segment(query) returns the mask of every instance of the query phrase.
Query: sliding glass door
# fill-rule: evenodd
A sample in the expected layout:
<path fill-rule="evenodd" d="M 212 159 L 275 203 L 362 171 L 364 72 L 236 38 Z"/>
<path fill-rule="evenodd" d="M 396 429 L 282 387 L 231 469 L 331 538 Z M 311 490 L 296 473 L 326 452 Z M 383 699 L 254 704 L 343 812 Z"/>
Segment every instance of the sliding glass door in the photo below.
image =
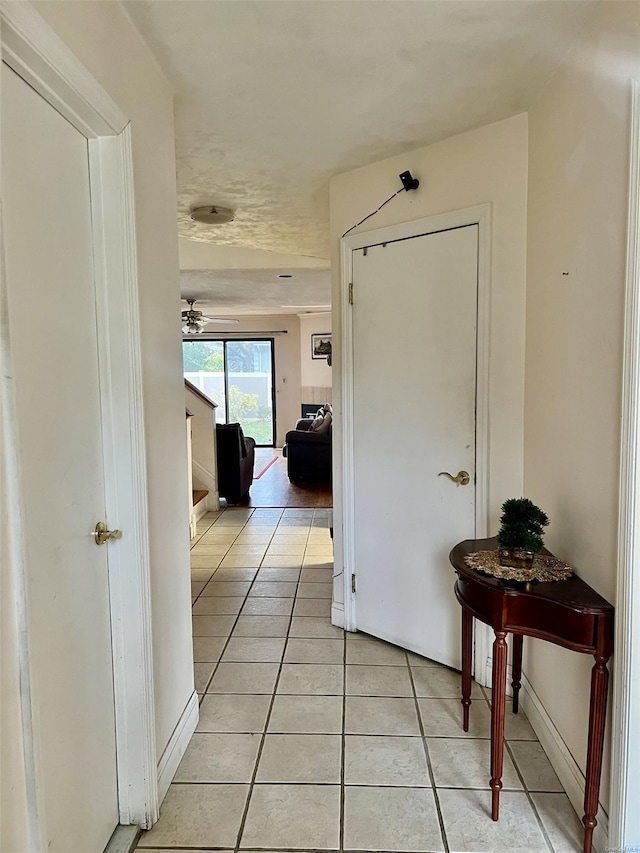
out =
<path fill-rule="evenodd" d="M 218 405 L 216 412 L 216 422 L 221 423 L 226 423 L 226 388 L 224 364 L 224 350 L 223 341 L 209 341 L 196 340 L 183 342 L 183 353 L 184 377 Z"/>
<path fill-rule="evenodd" d="M 253 437 L 259 446 L 275 446 L 274 339 L 200 340 L 183 341 L 184 374 L 187 379 L 217 403 L 216 420 L 221 423 L 241 423 L 245 435 Z"/>

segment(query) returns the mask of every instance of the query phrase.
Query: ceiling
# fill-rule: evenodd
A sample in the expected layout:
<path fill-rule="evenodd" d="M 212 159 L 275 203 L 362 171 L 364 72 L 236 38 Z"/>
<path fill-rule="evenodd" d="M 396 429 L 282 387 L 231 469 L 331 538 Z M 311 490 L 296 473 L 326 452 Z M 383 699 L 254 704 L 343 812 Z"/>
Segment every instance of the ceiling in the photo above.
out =
<path fill-rule="evenodd" d="M 512 115 L 527 108 L 560 62 L 570 42 L 597 5 L 590 0 L 252 0 L 127 0 L 123 3 L 175 90 L 175 104 L 179 235 L 193 241 L 323 260 L 328 267 L 328 182 L 332 176 Z M 189 209 L 210 202 L 235 209 L 235 222 L 210 228 L 190 221 Z M 264 269 L 287 266 L 265 263 Z"/>
<path fill-rule="evenodd" d="M 235 316 L 265 314 L 298 314 L 329 310 L 331 300 L 329 271 L 320 269 L 268 269 L 188 270 L 181 273 L 181 296 L 198 299 L 196 308 L 211 316 Z M 280 279 L 277 274 L 292 274 L 292 278 Z"/>
<path fill-rule="evenodd" d="M 223 316 L 234 315 L 297 314 L 320 310 L 318 306 L 329 306 L 331 302 L 331 276 L 326 260 L 240 247 L 226 246 L 179 238 L 181 296 L 198 299 L 197 307 L 209 315 Z"/>

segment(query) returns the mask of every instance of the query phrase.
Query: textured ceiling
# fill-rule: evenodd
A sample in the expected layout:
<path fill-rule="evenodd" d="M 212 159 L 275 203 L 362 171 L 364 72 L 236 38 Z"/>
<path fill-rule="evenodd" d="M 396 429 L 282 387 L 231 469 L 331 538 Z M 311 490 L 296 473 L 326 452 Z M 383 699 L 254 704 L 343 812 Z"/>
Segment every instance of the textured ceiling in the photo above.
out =
<path fill-rule="evenodd" d="M 131 0 L 123 3 L 175 88 L 179 234 L 194 240 L 324 258 L 328 257 L 328 180 L 334 175 L 499 119 L 526 109 L 558 64 L 572 38 L 594 8 L 594 3 L 577 0 L 276 0 Z M 209 201 L 236 209 L 236 221 L 215 230 L 190 221 L 189 208 Z"/>
<path fill-rule="evenodd" d="M 187 270 L 181 272 L 181 297 L 197 298 L 197 308 L 210 316 L 273 314 L 299 314 L 311 311 L 327 310 L 331 303 L 330 274 L 328 270 L 286 268 L 282 270 L 275 269 L 263 270 L 254 269 L 204 270 Z M 278 273 L 292 274 L 292 278 L 279 280 Z"/>

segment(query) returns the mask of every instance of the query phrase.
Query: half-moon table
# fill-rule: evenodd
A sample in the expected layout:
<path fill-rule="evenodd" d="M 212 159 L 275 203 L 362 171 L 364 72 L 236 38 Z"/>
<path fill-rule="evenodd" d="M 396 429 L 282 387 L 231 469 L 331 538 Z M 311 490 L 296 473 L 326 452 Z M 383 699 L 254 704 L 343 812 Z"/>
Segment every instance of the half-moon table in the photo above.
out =
<path fill-rule="evenodd" d="M 507 661 L 506 634 L 513 633 L 513 711 L 517 714 L 522 662 L 523 636 L 529 636 L 549 641 L 570 650 L 593 655 L 596 661 L 592 668 L 584 812 L 584 853 L 591 853 L 597 811 L 603 750 L 608 680 L 607 664 L 613 649 L 614 607 L 576 575 L 562 581 L 526 584 L 498 579 L 468 567 L 464 559 L 472 552 L 497 549 L 496 538 L 462 541 L 450 552 L 450 560 L 458 576 L 455 586 L 455 594 L 462 607 L 462 687 L 463 729 L 468 732 L 471 696 L 472 642 L 474 617 L 491 626 L 494 631 L 491 718 L 491 762 L 492 820 L 498 820 L 500 791 L 502 787 L 503 751 Z"/>

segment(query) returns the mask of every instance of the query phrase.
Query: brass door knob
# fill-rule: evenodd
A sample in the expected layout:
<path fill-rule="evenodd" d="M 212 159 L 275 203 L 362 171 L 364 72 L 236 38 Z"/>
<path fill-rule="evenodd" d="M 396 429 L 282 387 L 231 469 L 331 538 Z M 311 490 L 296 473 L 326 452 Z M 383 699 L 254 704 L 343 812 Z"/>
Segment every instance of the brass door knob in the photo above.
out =
<path fill-rule="evenodd" d="M 458 485 L 467 486 L 470 482 L 470 474 L 466 471 L 462 470 L 455 476 L 447 472 L 440 472 L 437 476 L 445 476 Z"/>
<path fill-rule="evenodd" d="M 113 530 L 108 530 L 106 524 L 103 522 L 98 522 L 93 533 L 94 538 L 97 545 L 101 545 L 104 544 L 111 539 L 120 539 L 122 535 L 121 531 L 117 529 Z"/>

